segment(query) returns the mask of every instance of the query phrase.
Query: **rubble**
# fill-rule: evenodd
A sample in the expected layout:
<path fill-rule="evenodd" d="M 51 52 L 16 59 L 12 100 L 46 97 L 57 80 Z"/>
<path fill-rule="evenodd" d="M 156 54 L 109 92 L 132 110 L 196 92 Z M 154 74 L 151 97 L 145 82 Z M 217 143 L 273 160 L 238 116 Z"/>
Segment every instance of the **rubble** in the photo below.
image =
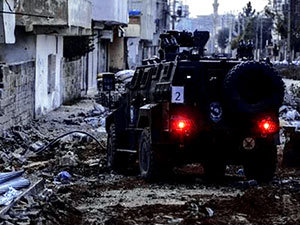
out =
<path fill-rule="evenodd" d="M 54 179 L 56 183 L 59 182 L 65 184 L 69 183 L 72 176 L 66 171 L 62 171 L 54 178 L 56 179 Z"/>
<path fill-rule="evenodd" d="M 69 150 L 66 154 L 59 158 L 59 165 L 63 167 L 76 167 L 78 164 L 78 160 L 79 162 L 78 156 L 73 153 L 75 152 L 70 151 Z"/>
<path fill-rule="evenodd" d="M 10 171 L 19 169 L 23 169 L 22 174 L 25 170 L 26 177 L 34 180 L 40 177 L 52 182 L 56 176 L 56 182 L 66 183 L 66 179 L 61 177 L 65 173 L 59 173 L 65 168 L 72 167 L 75 172 L 81 176 L 93 174 L 97 174 L 105 163 L 99 159 L 104 152 L 101 153 L 100 148 L 93 139 L 85 134 L 79 133 L 73 133 L 65 138 L 61 139 L 50 147 L 39 154 L 38 152 L 43 149 L 52 141 L 59 136 L 70 131 L 79 130 L 86 131 L 91 134 L 99 140 L 105 140 L 107 134 L 97 132 L 99 125 L 93 127 L 83 119 L 90 118 L 101 121 L 107 112 L 107 109 L 97 104 L 91 99 L 82 100 L 78 105 L 68 106 L 63 106 L 60 112 L 56 111 L 51 113 L 45 117 L 34 121 L 25 127 L 19 126 L 7 131 L 5 137 L 0 140 L 1 151 L 0 151 L 2 164 L 1 165 L 1 171 Z M 5 224 L 14 223 L 32 223 L 32 221 L 43 223 L 47 219 L 40 216 L 44 211 L 48 212 L 44 215 L 48 218 L 50 215 L 49 208 L 56 204 L 63 205 L 62 211 L 51 212 L 55 218 L 53 221 L 60 221 L 53 224 L 68 224 L 61 221 L 68 221 L 70 216 L 66 215 L 64 219 L 59 218 L 64 217 L 61 213 L 68 211 L 68 207 L 64 206 L 65 202 L 52 195 L 56 192 L 54 183 L 47 183 L 46 189 L 37 195 L 32 196 L 28 196 L 18 203 L 15 208 L 9 209 L 8 213 L 3 216 Z M 29 186 L 29 180 L 20 177 L 16 179 L 18 185 Z M 80 218 L 80 213 L 70 206 L 70 214 L 76 211 L 74 218 Z M 9 186 L 5 186 L 6 190 L 11 186 L 20 188 L 11 182 Z M 54 210 L 61 208 L 56 206 Z M 2 190 L 0 184 L 0 191 Z"/>
<path fill-rule="evenodd" d="M 281 129 L 280 136 L 280 140 L 281 144 L 279 148 L 279 154 L 281 159 L 280 165 L 285 166 L 295 166 L 300 165 L 300 153 L 297 149 L 300 142 L 300 115 L 299 111 L 300 101 L 300 83 L 299 81 L 284 79 L 286 86 L 285 96 L 284 101 L 284 105 L 280 108 L 279 112 L 280 116 L 280 125 Z"/>
<path fill-rule="evenodd" d="M 11 202 L 21 194 L 21 191 L 17 191 L 14 187 L 9 186 L 8 185 L 7 190 L 3 191 L 6 193 L 0 198 L 0 206 L 1 206 L 5 205 L 6 206 L 10 204 L 11 204 Z"/>
<path fill-rule="evenodd" d="M 110 112 L 107 108 L 100 114 L 95 115 L 95 107 L 93 99 L 88 99 L 75 106 L 66 106 L 34 122 L 28 126 L 18 128 L 18 133 L 7 132 L 7 139 L 0 139 L 2 160 L 1 171 L 22 171 L 23 176 L 31 182 L 32 186 L 26 189 L 22 189 L 22 194 L 14 200 L 14 204 L 6 208 L 0 209 L 0 224 L 73 224 L 178 224 L 183 225 L 200 223 L 205 224 L 289 224 L 296 224 L 300 221 L 297 216 L 300 208 L 299 202 L 300 198 L 298 194 L 300 189 L 299 169 L 279 168 L 276 178 L 271 184 L 260 185 L 255 181 L 245 181 L 243 170 L 240 166 L 227 166 L 226 178 L 223 182 L 216 184 L 207 183 L 203 177 L 203 170 L 200 165 L 194 164 L 181 169 L 174 170 L 175 176 L 170 176 L 166 182 L 154 183 L 148 183 L 136 177 L 136 171 L 132 171 L 125 175 L 117 175 L 107 171 L 105 150 L 98 145 L 94 139 L 82 133 L 73 133 L 60 139 L 52 146 L 39 153 L 38 152 L 58 137 L 75 130 L 85 131 L 93 135 L 103 144 L 107 138 L 103 125 L 97 128 L 85 121 L 86 118 L 103 118 Z M 66 125 L 63 121 L 68 118 L 75 120 L 80 117 L 83 122 L 79 125 Z M 20 156 L 24 157 L 27 161 L 22 163 L 16 158 Z"/>

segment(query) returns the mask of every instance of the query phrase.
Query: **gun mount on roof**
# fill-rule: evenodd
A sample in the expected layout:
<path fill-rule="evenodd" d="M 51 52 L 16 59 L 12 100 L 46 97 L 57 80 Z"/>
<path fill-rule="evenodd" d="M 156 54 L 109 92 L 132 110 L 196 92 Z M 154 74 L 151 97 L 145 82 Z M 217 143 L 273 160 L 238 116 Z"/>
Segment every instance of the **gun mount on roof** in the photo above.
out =
<path fill-rule="evenodd" d="M 169 31 L 165 33 L 160 35 L 161 44 L 160 45 L 161 49 L 160 50 L 160 58 L 163 60 L 170 61 L 175 60 L 176 57 L 191 59 L 194 58 L 200 59 L 199 58 L 204 55 L 204 48 L 209 38 L 209 31 L 197 31 L 192 32 L 180 31 Z M 188 50 L 184 50 L 180 53 L 180 47 L 191 48 Z"/>

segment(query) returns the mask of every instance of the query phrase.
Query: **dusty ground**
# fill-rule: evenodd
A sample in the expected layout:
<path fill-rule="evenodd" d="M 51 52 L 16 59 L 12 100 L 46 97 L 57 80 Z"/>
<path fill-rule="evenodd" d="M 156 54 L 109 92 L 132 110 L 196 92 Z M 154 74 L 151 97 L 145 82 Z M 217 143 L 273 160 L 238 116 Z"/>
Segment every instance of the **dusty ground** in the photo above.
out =
<path fill-rule="evenodd" d="M 92 99 L 85 99 L 71 106 L 64 106 L 57 110 L 25 127 L 16 127 L 7 134 L 7 138 L 1 140 L 2 158 L 1 171 L 25 169 L 27 177 L 31 179 L 45 178 L 45 189 L 41 194 L 27 197 L 23 199 L 3 217 L 0 224 L 98 224 L 116 225 L 153 224 L 239 224 L 243 225 L 268 224 L 300 224 L 300 171 L 296 168 L 279 168 L 274 181 L 268 184 L 258 184 L 246 181 L 244 175 L 236 173 L 240 167 L 228 167 L 225 181 L 221 183 L 208 183 L 204 181 L 201 165 L 192 165 L 175 170 L 175 174 L 163 182 L 153 183 L 148 183 L 139 178 L 134 171 L 126 175 L 118 175 L 106 170 L 105 150 L 92 139 L 80 134 L 69 135 L 41 153 L 37 154 L 33 150 L 44 146 L 56 137 L 67 132 L 77 130 L 86 131 L 95 136 L 104 146 L 106 136 L 103 129 L 103 122 L 101 118 L 105 117 L 106 113 L 95 107 Z M 60 182 L 54 179 L 59 172 L 64 170 L 73 175 L 69 182 Z"/>

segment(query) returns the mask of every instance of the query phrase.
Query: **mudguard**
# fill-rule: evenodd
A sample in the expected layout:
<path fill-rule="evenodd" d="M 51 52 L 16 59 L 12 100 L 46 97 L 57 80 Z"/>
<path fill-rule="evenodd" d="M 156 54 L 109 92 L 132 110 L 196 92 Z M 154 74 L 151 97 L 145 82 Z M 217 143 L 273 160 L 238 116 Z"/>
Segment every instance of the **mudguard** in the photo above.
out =
<path fill-rule="evenodd" d="M 162 120 L 162 109 L 161 104 L 147 104 L 139 108 L 138 124 L 138 128 L 143 128 L 148 127 L 150 128 L 151 136 L 152 143 L 155 143 L 158 139 L 159 141 L 163 125 Z"/>

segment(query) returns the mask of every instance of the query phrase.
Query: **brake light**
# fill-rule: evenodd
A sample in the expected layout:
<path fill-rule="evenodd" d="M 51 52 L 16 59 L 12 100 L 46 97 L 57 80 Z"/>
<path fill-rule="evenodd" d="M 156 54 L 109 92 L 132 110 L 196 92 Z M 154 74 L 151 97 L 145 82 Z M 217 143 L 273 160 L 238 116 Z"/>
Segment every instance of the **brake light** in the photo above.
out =
<path fill-rule="evenodd" d="M 186 126 L 185 122 L 181 121 L 178 123 L 178 128 L 181 129 L 185 128 Z"/>
<path fill-rule="evenodd" d="M 171 119 L 171 131 L 175 131 L 179 133 L 186 133 L 186 134 L 191 132 L 192 126 L 192 121 L 186 118 L 179 116 L 173 116 Z"/>
<path fill-rule="evenodd" d="M 266 118 L 260 121 L 258 124 L 260 131 L 265 134 L 269 134 L 277 132 L 279 128 L 278 123 L 271 119 L 271 117 L 267 117 L 269 118 Z"/>

